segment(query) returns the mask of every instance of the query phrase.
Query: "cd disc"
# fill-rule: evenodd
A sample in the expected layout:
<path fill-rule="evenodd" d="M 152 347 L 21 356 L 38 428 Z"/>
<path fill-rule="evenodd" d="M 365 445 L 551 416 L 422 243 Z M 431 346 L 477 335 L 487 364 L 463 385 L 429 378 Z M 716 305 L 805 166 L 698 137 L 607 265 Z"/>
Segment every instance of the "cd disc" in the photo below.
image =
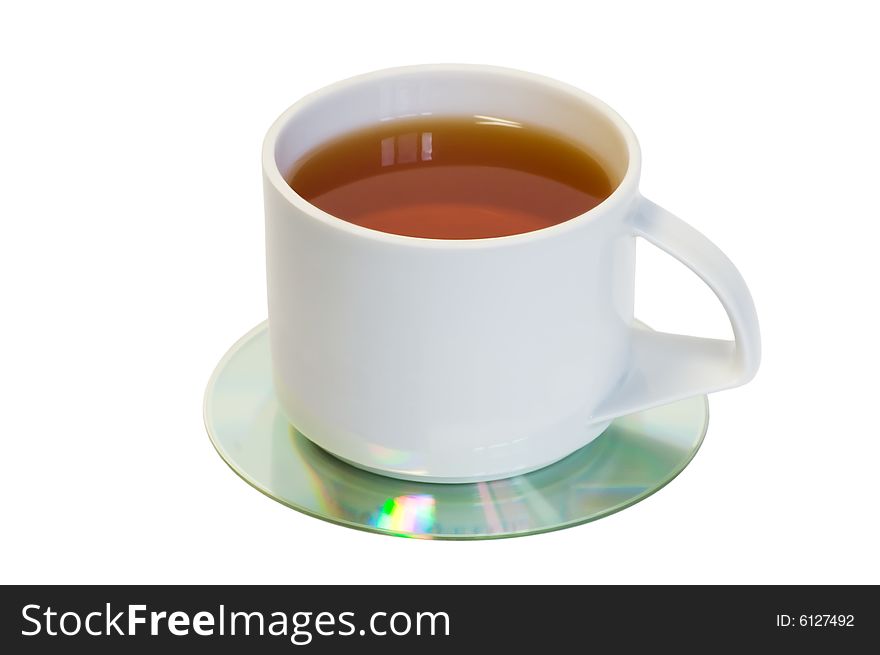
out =
<path fill-rule="evenodd" d="M 353 528 L 397 536 L 442 539 L 481 539 L 519 536 L 564 528 L 591 521 L 633 505 L 663 487 L 688 465 L 702 442 L 708 423 L 708 402 L 704 395 L 616 419 L 602 435 L 568 457 L 542 469 L 507 479 L 476 483 L 444 484 L 406 481 L 361 470 L 328 454 L 290 426 L 278 407 L 273 390 L 267 330 L 265 322 L 240 339 L 222 359 L 209 382 L 205 399 L 205 423 L 213 445 L 232 470 L 256 489 L 279 502 L 311 516 Z"/>

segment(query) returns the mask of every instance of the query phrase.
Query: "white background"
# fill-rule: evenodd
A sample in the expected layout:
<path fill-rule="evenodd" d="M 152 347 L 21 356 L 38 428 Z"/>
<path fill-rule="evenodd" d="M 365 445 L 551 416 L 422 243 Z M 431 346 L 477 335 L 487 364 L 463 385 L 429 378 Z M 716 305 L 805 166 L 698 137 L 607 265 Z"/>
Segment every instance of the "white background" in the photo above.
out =
<path fill-rule="evenodd" d="M 0 312 L 0 435 L 2 439 L 0 581 L 125 583 L 542 582 L 880 582 L 877 503 L 880 462 L 878 322 L 878 154 L 880 150 L 877 21 L 860 3 L 715 3 L 407 2 L 15 3 L 0 12 Z M 213 451 L 202 424 L 202 395 L 211 370 L 233 341 L 266 317 L 260 155 L 262 134 L 277 115 L 305 93 L 342 78 L 386 66 L 447 61 L 503 65 L 545 74 L 586 89 L 616 107 L 640 137 L 644 158 L 643 193 L 695 225 L 729 254 L 751 286 L 762 324 L 765 360 L 755 381 L 711 398 L 711 423 L 704 446 L 690 467 L 667 488 L 637 506 L 592 524 L 541 536 L 480 543 L 414 541 L 360 533 L 308 518 L 267 499 L 237 478 Z M 657 328 L 723 337 L 731 331 L 711 292 L 672 260 L 640 245 L 637 314 Z"/>

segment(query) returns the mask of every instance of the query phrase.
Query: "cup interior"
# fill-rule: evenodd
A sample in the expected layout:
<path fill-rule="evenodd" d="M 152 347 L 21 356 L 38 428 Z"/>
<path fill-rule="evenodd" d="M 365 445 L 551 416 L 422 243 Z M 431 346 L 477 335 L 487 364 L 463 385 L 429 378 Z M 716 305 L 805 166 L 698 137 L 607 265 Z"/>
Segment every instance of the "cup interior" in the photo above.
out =
<path fill-rule="evenodd" d="M 563 136 L 592 155 L 604 169 L 615 188 L 622 183 L 632 163 L 632 153 L 638 150 L 632 132 L 619 116 L 601 101 L 572 87 L 539 76 L 512 70 L 478 66 L 418 66 L 377 72 L 335 84 L 304 98 L 282 115 L 267 135 L 267 148 L 273 148 L 274 165 L 283 178 L 301 157 L 328 140 L 380 122 L 422 116 L 472 116 L 531 124 Z"/>

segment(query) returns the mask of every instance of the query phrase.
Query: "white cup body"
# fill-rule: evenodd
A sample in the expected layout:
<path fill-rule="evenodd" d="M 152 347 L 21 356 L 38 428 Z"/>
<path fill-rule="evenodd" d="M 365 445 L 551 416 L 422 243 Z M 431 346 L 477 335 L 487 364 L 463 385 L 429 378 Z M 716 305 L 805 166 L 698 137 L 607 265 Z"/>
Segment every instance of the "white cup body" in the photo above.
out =
<path fill-rule="evenodd" d="M 278 399 L 291 424 L 324 449 L 361 467 L 403 478 L 448 482 L 497 479 L 539 468 L 566 456 L 603 432 L 609 420 L 594 420 L 596 408 L 612 393 L 628 369 L 634 294 L 635 238 L 628 221 L 638 204 L 639 149 L 632 131 L 615 112 L 590 95 L 546 78 L 510 70 L 476 66 L 421 66 L 378 72 L 333 85 L 298 102 L 277 120 L 266 137 L 263 160 L 266 220 L 269 316 L 272 360 Z M 596 208 L 564 223 L 530 233 L 479 240 L 432 240 L 382 233 L 346 222 L 312 206 L 289 187 L 283 176 L 301 156 L 328 139 L 381 121 L 426 114 L 496 117 L 546 127 L 589 150 L 611 176 L 616 191 Z"/>

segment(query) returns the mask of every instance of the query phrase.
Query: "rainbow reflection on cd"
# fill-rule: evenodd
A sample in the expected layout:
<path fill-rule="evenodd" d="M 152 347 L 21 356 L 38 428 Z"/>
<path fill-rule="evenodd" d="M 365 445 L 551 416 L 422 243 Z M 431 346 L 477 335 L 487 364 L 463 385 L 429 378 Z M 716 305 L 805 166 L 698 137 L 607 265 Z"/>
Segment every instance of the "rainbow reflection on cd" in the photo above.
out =
<path fill-rule="evenodd" d="M 430 532 L 435 520 L 435 500 L 432 495 L 423 494 L 419 495 L 405 495 L 387 499 L 381 508 L 371 516 L 369 523 L 377 528 L 397 532 L 416 534 L 424 534 Z"/>

